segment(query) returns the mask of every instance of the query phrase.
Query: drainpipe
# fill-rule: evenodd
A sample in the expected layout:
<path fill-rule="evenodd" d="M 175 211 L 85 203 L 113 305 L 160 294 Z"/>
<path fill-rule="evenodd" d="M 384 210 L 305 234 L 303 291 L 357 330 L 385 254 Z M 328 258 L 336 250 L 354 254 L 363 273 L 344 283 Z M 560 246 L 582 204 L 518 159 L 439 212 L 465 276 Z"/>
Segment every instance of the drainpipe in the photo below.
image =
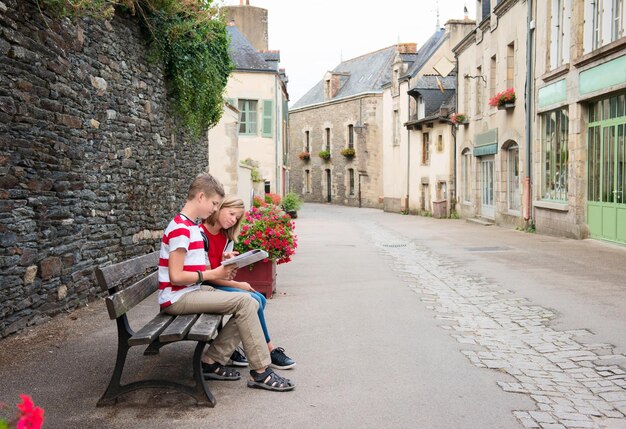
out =
<path fill-rule="evenodd" d="M 279 121 L 278 115 L 279 111 L 279 99 L 278 95 L 279 77 L 278 72 L 275 76 L 275 110 L 274 114 L 275 118 L 275 144 L 276 154 L 275 158 L 276 162 L 276 179 L 275 183 L 276 189 L 276 194 L 281 195 L 282 182 L 280 173 L 282 169 L 282 147 L 280 147 L 279 131 L 278 127 Z"/>
<path fill-rule="evenodd" d="M 409 204 L 410 186 L 410 131 L 411 131 L 409 127 L 407 127 L 407 178 L 406 191 L 405 210 L 408 215 L 410 206 Z M 409 95 L 407 90 L 407 122 L 410 121 L 410 99 L 411 95 Z M 408 85 L 410 88 L 410 77 L 408 81 Z"/>
<path fill-rule="evenodd" d="M 532 18 L 533 0 L 528 0 L 527 27 L 528 25 L 527 38 L 526 67 L 525 122 L 525 137 L 526 153 L 524 189 L 526 200 L 524 211 L 524 219 L 528 225 L 531 219 L 531 140 L 531 124 L 532 114 L 531 110 L 532 84 L 533 71 L 532 66 L 532 49 L 533 45 L 532 40 L 535 24 Z"/>

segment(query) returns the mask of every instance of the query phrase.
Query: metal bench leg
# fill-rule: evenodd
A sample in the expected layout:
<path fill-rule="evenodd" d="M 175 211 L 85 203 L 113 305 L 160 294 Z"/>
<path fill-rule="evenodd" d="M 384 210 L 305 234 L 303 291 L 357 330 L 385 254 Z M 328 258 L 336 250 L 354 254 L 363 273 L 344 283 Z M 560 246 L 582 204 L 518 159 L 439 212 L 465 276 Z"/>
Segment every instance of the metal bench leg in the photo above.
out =
<path fill-rule="evenodd" d="M 118 332 L 118 338 L 117 357 L 115 366 L 112 377 L 106 390 L 97 403 L 98 407 L 110 405 L 114 405 L 121 391 L 121 387 L 120 382 L 127 355 L 130 348 L 128 345 L 128 340 L 133 334 L 126 317 L 117 318 Z"/>
<path fill-rule="evenodd" d="M 195 389 L 196 393 L 195 397 L 199 404 L 205 403 L 204 404 L 212 408 L 216 405 L 216 400 L 210 391 L 207 383 L 204 379 L 202 371 L 201 360 L 206 343 L 201 341 L 199 341 L 196 347 L 193 358 L 193 369 L 195 384 Z"/>

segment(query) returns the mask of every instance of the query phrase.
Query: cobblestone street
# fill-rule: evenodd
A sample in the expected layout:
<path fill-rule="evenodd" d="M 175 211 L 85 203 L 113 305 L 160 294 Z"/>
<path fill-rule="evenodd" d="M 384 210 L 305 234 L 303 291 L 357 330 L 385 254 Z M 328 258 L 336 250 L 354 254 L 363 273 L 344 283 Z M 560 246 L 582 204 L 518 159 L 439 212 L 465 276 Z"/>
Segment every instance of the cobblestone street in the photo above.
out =
<path fill-rule="evenodd" d="M 533 411 L 514 411 L 515 415 L 524 427 L 552 429 L 626 427 L 626 372 L 623 368 L 626 356 L 615 353 L 612 344 L 584 344 L 577 340 L 592 333 L 584 329 L 560 331 L 549 326 L 549 322 L 557 316 L 551 310 L 514 296 L 510 291 L 452 260 L 446 259 L 431 250 L 381 228 L 373 226 L 367 229 L 377 232 L 371 237 L 379 250 L 390 257 L 395 270 L 403 274 L 413 290 L 442 323 L 441 327 L 468 349 L 461 351 L 475 366 L 504 372 L 514 377 L 518 382 L 498 382 L 499 386 L 506 392 L 527 394 L 535 401 L 537 408 Z M 495 252 L 507 249 L 485 246 L 471 249 L 475 251 Z"/>

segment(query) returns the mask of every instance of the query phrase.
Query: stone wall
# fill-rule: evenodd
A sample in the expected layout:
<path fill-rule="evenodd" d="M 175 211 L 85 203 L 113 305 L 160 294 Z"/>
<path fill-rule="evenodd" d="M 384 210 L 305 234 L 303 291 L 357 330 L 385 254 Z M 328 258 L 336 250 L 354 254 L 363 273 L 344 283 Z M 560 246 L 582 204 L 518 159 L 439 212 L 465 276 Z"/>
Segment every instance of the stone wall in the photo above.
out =
<path fill-rule="evenodd" d="M 83 305 L 101 294 L 93 276 L 94 267 L 145 253 L 158 248 L 162 229 L 182 205 L 190 179 L 207 166 L 206 141 L 190 140 L 177 132 L 169 117 L 162 69 L 149 62 L 144 35 L 136 18 L 118 13 L 111 22 L 89 19 L 58 19 L 41 12 L 33 0 L 0 0 L 0 338 L 41 322 L 59 313 Z"/>

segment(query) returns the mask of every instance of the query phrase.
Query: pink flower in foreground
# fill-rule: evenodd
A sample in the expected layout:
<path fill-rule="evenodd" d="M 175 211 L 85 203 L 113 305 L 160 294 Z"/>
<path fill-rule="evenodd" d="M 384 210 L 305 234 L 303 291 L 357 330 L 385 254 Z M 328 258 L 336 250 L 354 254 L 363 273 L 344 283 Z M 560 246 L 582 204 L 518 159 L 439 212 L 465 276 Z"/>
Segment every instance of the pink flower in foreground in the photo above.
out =
<path fill-rule="evenodd" d="M 35 407 L 31 397 L 29 395 L 21 394 L 22 403 L 17 405 L 17 407 L 20 411 L 21 415 L 17 423 L 17 429 L 39 429 L 42 427 L 44 420 L 44 410 L 39 407 Z"/>

